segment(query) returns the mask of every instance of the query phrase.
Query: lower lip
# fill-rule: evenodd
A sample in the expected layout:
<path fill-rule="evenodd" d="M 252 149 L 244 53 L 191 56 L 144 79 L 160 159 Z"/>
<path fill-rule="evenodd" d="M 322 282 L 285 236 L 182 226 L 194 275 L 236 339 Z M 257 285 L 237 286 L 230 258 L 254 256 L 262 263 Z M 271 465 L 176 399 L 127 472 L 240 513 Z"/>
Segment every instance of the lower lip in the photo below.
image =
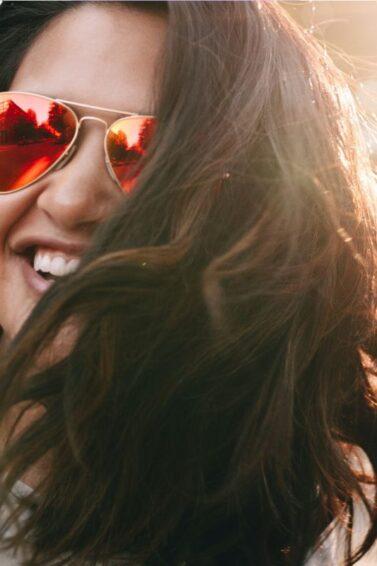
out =
<path fill-rule="evenodd" d="M 39 295 L 45 293 L 51 286 L 55 282 L 52 280 L 46 280 L 36 272 L 33 268 L 23 256 L 19 256 L 21 262 L 23 274 L 26 281 L 31 288 Z"/>

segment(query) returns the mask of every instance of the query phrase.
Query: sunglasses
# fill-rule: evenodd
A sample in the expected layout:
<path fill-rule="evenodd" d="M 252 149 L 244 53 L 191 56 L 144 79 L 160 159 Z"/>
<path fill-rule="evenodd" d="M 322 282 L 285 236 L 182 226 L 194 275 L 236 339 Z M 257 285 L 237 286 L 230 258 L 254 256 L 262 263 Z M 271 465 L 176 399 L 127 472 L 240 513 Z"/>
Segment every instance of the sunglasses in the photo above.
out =
<path fill-rule="evenodd" d="M 18 91 L 0 92 L 0 194 L 6 194 L 25 189 L 51 171 L 60 169 L 71 157 L 76 149 L 76 142 L 81 124 L 86 120 L 95 120 L 104 124 L 107 128 L 104 139 L 105 162 L 110 176 L 124 193 L 128 193 L 132 190 L 141 171 L 141 163 L 154 132 L 157 120 L 151 116 L 83 104 L 66 100 L 52 98 L 42 95 Z M 78 118 L 71 106 L 86 108 L 124 115 L 109 125 L 105 120 L 91 115 Z"/>

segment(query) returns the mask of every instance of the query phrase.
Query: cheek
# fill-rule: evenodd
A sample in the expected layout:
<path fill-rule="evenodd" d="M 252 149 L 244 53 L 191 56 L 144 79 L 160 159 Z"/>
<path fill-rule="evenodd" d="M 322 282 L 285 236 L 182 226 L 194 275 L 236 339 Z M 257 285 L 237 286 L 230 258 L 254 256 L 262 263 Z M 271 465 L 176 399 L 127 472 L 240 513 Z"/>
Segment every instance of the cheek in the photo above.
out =
<path fill-rule="evenodd" d="M 13 226 L 21 220 L 32 205 L 33 201 L 30 194 L 26 191 L 19 191 L 21 192 L 11 195 L 10 194 L 4 195 L 0 195 L 0 251 L 3 252 L 6 245 L 9 232 L 12 230 Z"/>
<path fill-rule="evenodd" d="M 30 213 L 34 206 L 36 195 L 35 191 L 27 189 L 14 194 L 0 195 L 0 322 L 0 346 L 5 345 L 15 336 L 24 320 L 35 305 L 36 299 L 28 290 L 19 261 L 11 250 L 12 237 L 17 232 L 19 225 L 26 226 L 30 217 Z"/>

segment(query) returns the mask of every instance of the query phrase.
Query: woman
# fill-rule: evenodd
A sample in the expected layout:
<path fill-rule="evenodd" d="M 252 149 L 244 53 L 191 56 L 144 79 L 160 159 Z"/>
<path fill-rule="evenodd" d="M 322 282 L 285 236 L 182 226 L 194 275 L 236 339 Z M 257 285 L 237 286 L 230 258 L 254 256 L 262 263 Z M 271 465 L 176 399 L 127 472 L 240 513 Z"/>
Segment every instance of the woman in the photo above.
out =
<path fill-rule="evenodd" d="M 14 191 L 9 181 L 1 197 L 1 311 L 4 351 L 0 382 L 3 440 L 1 506 L 13 504 L 2 533 L 4 545 L 24 552 L 29 564 L 107 564 L 230 565 L 373 564 L 375 556 L 376 397 L 372 382 L 377 352 L 375 315 L 376 221 L 375 181 L 360 131 L 360 117 L 344 77 L 325 56 L 321 47 L 273 2 L 94 2 L 20 2 L 2 7 L 0 18 L 0 92 L 30 93 L 64 101 L 84 121 L 57 127 L 56 112 L 37 125 L 36 108 L 25 117 L 8 172 L 16 168 L 22 151 L 29 155 L 31 122 L 39 141 L 60 154 L 50 169 L 27 172 Z M 128 113 L 150 117 L 155 127 L 147 152 L 128 172 L 125 186 L 118 182 L 112 123 Z M 58 254 L 64 261 L 79 260 L 58 279 L 52 263 Z M 104 124 L 111 129 L 106 135 L 107 165 L 103 157 Z M 67 153 L 55 149 L 69 137 Z"/>

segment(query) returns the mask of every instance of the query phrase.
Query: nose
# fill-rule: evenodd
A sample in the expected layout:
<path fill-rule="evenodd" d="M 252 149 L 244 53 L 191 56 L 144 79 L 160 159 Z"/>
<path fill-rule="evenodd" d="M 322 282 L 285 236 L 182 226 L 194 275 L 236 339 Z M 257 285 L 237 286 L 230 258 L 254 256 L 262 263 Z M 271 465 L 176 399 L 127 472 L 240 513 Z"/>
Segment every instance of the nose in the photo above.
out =
<path fill-rule="evenodd" d="M 103 143 L 104 143 L 104 126 L 107 126 L 106 122 L 98 118 L 87 117 L 80 120 L 79 125 L 79 131 L 74 150 L 60 169 L 54 170 L 43 179 L 44 186 L 37 199 L 37 205 L 54 223 L 60 229 L 66 231 L 87 230 L 91 231 L 108 216 L 123 195 L 109 175 L 106 167 Z M 87 120 L 96 120 L 87 124 L 83 124 Z"/>

